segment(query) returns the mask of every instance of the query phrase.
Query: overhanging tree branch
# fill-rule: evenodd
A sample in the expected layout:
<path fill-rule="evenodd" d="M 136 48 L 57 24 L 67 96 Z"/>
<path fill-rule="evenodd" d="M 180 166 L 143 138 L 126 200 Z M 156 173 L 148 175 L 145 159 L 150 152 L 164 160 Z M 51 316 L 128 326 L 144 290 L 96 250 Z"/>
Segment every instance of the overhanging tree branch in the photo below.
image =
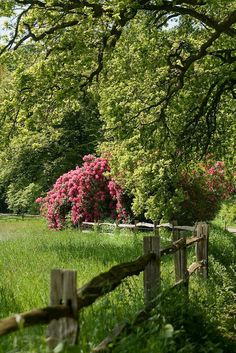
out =
<path fill-rule="evenodd" d="M 53 27 L 52 27 L 41 34 L 39 35 L 38 36 L 33 33 L 29 24 L 25 23 L 25 22 L 23 23 L 26 28 L 28 32 L 29 37 L 31 37 L 35 42 L 39 41 L 43 39 L 48 35 L 50 35 L 54 33 L 59 30 L 67 28 L 72 27 L 78 24 L 80 22 L 77 20 L 72 20 L 74 21 L 63 22 Z"/>
<path fill-rule="evenodd" d="M 185 80 L 194 64 L 198 61 L 202 60 L 208 55 L 213 56 L 226 64 L 231 64 L 235 62 L 234 50 L 226 49 L 214 50 L 214 45 L 221 36 L 225 35 L 228 39 L 236 35 L 236 29 L 233 27 L 236 22 L 236 10 L 231 10 L 223 20 L 220 20 L 206 11 L 207 1 L 197 0 L 176 0 L 170 1 L 164 0 L 157 3 L 145 0 L 131 1 L 118 12 L 117 8 L 111 6 L 106 7 L 103 2 L 92 2 L 85 0 L 53 1 L 48 4 L 42 0 L 16 0 L 16 3 L 25 6 L 29 5 L 29 8 L 25 10 L 19 15 L 14 35 L 7 45 L 2 49 L 1 53 L 8 49 L 16 49 L 29 39 L 36 42 L 42 41 L 49 36 L 52 36 L 65 29 L 80 25 L 80 19 L 85 19 L 88 13 L 91 21 L 91 25 L 97 25 L 97 19 L 101 19 L 105 29 L 98 38 L 94 47 L 97 58 L 89 73 L 84 75 L 80 74 L 81 79 L 78 88 L 86 91 L 86 87 L 98 78 L 104 67 L 104 57 L 105 51 L 113 48 L 119 40 L 124 29 L 131 20 L 135 18 L 138 13 L 154 14 L 157 25 L 156 29 L 162 27 L 172 18 L 178 16 L 186 16 L 198 21 L 201 25 L 200 30 L 206 40 L 197 48 L 190 43 L 180 43 L 180 46 L 174 52 L 170 52 L 166 59 L 170 68 L 166 78 L 165 91 L 165 96 L 158 99 L 155 104 L 152 100 L 150 105 L 140 109 L 133 117 L 135 121 L 141 113 L 149 113 L 153 108 L 156 113 L 155 119 L 144 124 L 154 126 L 161 122 L 165 127 L 167 131 L 171 134 L 166 117 L 166 113 L 173 100 L 178 94 L 185 84 Z M 27 18 L 23 23 L 24 15 L 36 8 L 43 16 L 51 11 L 57 11 L 60 16 L 56 14 L 54 23 L 49 26 L 42 32 L 37 32 L 37 28 L 27 22 Z M 200 104 L 198 111 L 193 117 L 193 121 L 189 126 L 196 126 L 198 119 L 205 115 L 211 124 L 211 116 L 206 110 L 204 106 Z M 205 97 L 209 105 L 212 94 L 217 94 L 214 83 L 213 86 L 207 90 Z M 24 24 L 26 30 L 24 36 L 20 38 L 19 31 L 20 22 Z M 235 96 L 234 88 L 231 88 L 232 96 Z M 226 89 L 227 85 L 222 86 L 223 91 Z M 71 17 L 71 11 L 73 11 L 73 17 Z M 63 19 L 60 18 L 61 14 L 63 14 Z M 157 88 L 162 84 L 159 82 Z"/>
<path fill-rule="evenodd" d="M 231 27 L 236 21 L 236 10 L 231 12 L 226 20 L 221 22 L 217 21 L 216 19 L 196 10 L 196 7 L 204 6 L 207 2 L 194 0 L 186 0 L 168 1 L 164 0 L 158 5 L 153 4 L 146 0 L 139 0 L 139 1 L 131 3 L 124 9 L 120 13 L 121 22 L 124 21 L 125 23 L 135 16 L 130 17 L 130 13 L 137 13 L 137 11 L 148 11 L 157 13 L 157 18 L 164 11 L 168 18 L 173 16 L 182 15 L 187 15 L 197 20 L 218 32 L 225 33 L 228 35 L 232 36 L 236 35 L 236 29 Z M 16 0 L 16 4 L 26 5 L 30 5 L 30 9 L 37 6 L 43 10 L 51 8 L 61 10 L 65 12 L 78 9 L 83 9 L 88 8 L 92 10 L 93 16 L 95 18 L 99 18 L 107 14 L 111 19 L 113 15 L 111 8 L 107 9 L 100 3 L 94 3 L 84 0 L 78 1 L 72 0 L 68 2 L 60 1 L 55 1 L 48 6 L 45 2 L 38 0 Z M 19 40 L 20 44 L 21 44 L 30 37 L 33 39 L 38 41 L 62 28 L 70 27 L 79 23 L 75 21 L 67 21 L 60 25 L 50 28 L 38 36 L 32 33 L 32 28 L 28 28 L 30 36 L 27 35 Z M 19 16 L 18 19 L 15 34 L 6 47 L 5 50 L 11 47 L 17 38 L 18 32 L 18 27 L 22 16 Z M 165 21 L 159 26 L 162 26 L 167 22 Z M 19 43 L 15 46 L 19 47 Z"/>
<path fill-rule="evenodd" d="M 43 8 L 47 5 L 42 1 L 38 0 L 15 0 L 16 3 L 22 5 L 29 5 L 33 6 L 36 5 Z"/>
<path fill-rule="evenodd" d="M 203 13 L 197 11 L 193 8 L 174 5 L 174 2 L 164 1 L 159 5 L 153 5 L 147 4 L 141 7 L 141 9 L 146 10 L 153 12 L 159 13 L 161 11 L 165 11 L 168 13 L 172 13 L 182 15 L 188 15 L 192 18 L 196 19 L 203 23 L 209 27 L 215 29 L 216 31 L 223 32 L 231 36 L 236 36 L 236 29 L 230 27 L 236 22 L 236 10 L 231 12 L 228 16 L 224 21 L 220 22 L 213 18 Z M 180 3 L 184 5 L 184 1 Z"/>
<path fill-rule="evenodd" d="M 157 118 L 145 124 L 151 126 L 155 126 L 156 123 L 162 123 L 169 135 L 175 134 L 169 129 L 166 117 L 166 112 L 173 99 L 184 86 L 184 81 L 187 73 L 194 63 L 202 59 L 208 55 L 213 55 L 207 51 L 215 42 L 236 20 L 236 10 L 220 22 L 216 31 L 211 34 L 206 41 L 202 44 L 197 52 L 192 54 L 189 48 L 190 55 L 186 58 L 180 54 L 184 43 L 181 42 L 179 48 L 176 49 L 174 53 L 170 53 L 167 59 L 169 66 L 169 73 L 167 78 L 169 82 L 165 97 L 161 99 L 156 103 L 150 105 L 139 111 L 133 118 L 137 118 L 137 116 L 143 112 L 159 107 L 159 113 L 157 114 Z M 211 124 L 215 126 L 213 119 L 209 118 L 216 115 L 217 108 L 225 88 L 227 84 L 222 84 L 212 100 L 214 102 L 207 112 L 204 111 L 205 107 L 204 104 L 207 104 L 212 92 L 216 85 L 214 82 L 209 90 L 203 102 L 198 111 L 198 114 L 194 117 L 193 122 L 195 127 L 197 126 L 199 119 L 204 115 L 207 123 L 208 138 L 206 144 L 208 146 L 212 133 L 216 129 L 212 127 L 212 132 L 210 129 Z M 227 57 L 229 58 L 233 61 L 232 55 Z"/>
<path fill-rule="evenodd" d="M 7 45 L 3 47 L 4 48 L 0 51 L 0 55 L 4 53 L 7 49 L 11 49 L 13 45 L 14 44 L 19 32 L 19 27 L 21 20 L 28 12 L 32 7 L 32 5 L 31 4 L 28 8 L 23 11 L 18 15 L 16 23 L 15 30 L 14 34 L 12 38 L 7 44 Z"/>

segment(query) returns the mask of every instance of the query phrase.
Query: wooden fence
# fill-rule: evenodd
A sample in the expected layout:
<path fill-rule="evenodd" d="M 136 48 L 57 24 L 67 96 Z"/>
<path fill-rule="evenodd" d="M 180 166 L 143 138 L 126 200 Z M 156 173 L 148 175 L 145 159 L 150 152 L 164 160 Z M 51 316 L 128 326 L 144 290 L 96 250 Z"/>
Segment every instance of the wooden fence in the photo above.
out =
<path fill-rule="evenodd" d="M 144 222 L 135 222 L 135 224 L 113 223 L 103 222 L 105 223 L 99 222 L 82 222 L 82 223 L 78 225 L 81 230 L 90 229 L 101 229 L 105 228 L 118 229 L 127 229 L 135 231 L 149 231 L 154 232 L 156 228 L 157 229 L 162 228 L 166 228 L 172 230 L 173 228 L 177 231 L 189 231 L 194 232 L 196 227 L 190 226 L 180 226 L 176 225 L 174 226 L 171 223 L 156 224 Z"/>
<path fill-rule="evenodd" d="M 99 222 L 81 222 L 78 226 L 79 230 L 94 229 L 101 229 L 105 228 L 116 229 L 127 229 L 137 231 L 149 231 L 153 232 L 155 227 L 158 228 L 167 228 L 172 229 L 173 225 L 169 223 L 159 224 L 161 225 L 156 225 L 152 223 L 142 222 L 135 222 L 134 224 L 114 223 L 105 222 L 101 222 L 97 221 Z M 23 219 L 42 218 L 42 216 L 40 215 L 23 214 L 11 213 L 0 213 L 0 218 L 6 218 Z M 194 231 L 195 227 L 189 226 L 175 226 L 176 231 L 177 230 Z"/>
<path fill-rule="evenodd" d="M 194 227 L 188 227 L 174 226 L 170 224 L 160 225 L 151 225 L 155 236 L 145 236 L 143 242 L 144 254 L 135 260 L 127 263 L 123 263 L 112 267 L 109 271 L 102 273 L 95 277 L 81 288 L 77 289 L 76 271 L 72 271 L 56 269 L 51 271 L 51 283 L 50 306 L 40 309 L 35 309 L 31 311 L 19 314 L 0 320 L 0 337 L 25 327 L 42 324 L 48 324 L 47 337 L 49 347 L 54 348 L 61 342 L 66 342 L 70 345 L 74 345 L 78 342 L 79 330 L 79 313 L 81 309 L 90 305 L 95 302 L 98 298 L 112 291 L 121 284 L 123 279 L 130 276 L 137 275 L 144 271 L 144 298 L 146 311 L 151 307 L 156 294 L 160 292 L 161 288 L 161 282 L 160 278 L 161 272 L 161 257 L 168 255 L 174 255 L 175 281 L 174 287 L 183 285 L 184 290 L 183 295 L 187 295 L 189 278 L 196 270 L 201 278 L 207 278 L 208 274 L 208 225 L 204 223 L 199 223 Z M 159 227 L 169 228 L 172 232 L 172 243 L 168 246 L 162 249 L 160 247 Z M 112 335 L 107 338 L 98 346 L 94 350 L 94 352 L 100 352 L 105 350 L 114 337 L 116 337 L 125 329 L 125 325 L 121 325 Z M 196 257 L 196 261 L 187 268 L 187 248 L 195 245 Z M 192 237 L 183 236 L 180 231 L 192 231 Z M 135 320 L 139 323 L 140 317 L 140 313 Z M 136 223 L 135 227 L 139 227 Z"/>

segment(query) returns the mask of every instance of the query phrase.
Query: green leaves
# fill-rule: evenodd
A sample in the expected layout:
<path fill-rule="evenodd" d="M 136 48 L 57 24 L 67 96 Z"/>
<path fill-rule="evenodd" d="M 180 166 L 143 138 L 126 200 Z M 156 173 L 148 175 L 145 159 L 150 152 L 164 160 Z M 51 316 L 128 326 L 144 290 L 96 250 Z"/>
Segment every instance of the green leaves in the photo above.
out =
<path fill-rule="evenodd" d="M 0 7 L 0 16 L 4 16 L 9 17 L 12 15 L 13 10 L 15 6 L 15 1 L 13 0 L 9 0 L 7 1 L 1 2 Z"/>
<path fill-rule="evenodd" d="M 110 0 L 106 2 L 48 1 L 28 1 L 20 2 L 7 0 L 1 6 L 3 13 L 11 15 L 16 5 L 20 7 L 24 13 L 17 12 L 18 20 L 12 23 L 12 31 L 9 35 L 9 41 L 1 58 L 0 118 L 3 126 L 0 137 L 3 145 L 19 142 L 23 136 L 47 136 L 50 147 L 45 147 L 50 164 L 44 161 L 45 174 L 59 175 L 63 169 L 75 162 L 71 140 L 75 151 L 79 153 L 76 144 L 92 144 L 92 150 L 100 137 L 100 116 L 103 122 L 106 143 L 99 150 L 112 151 L 114 174 L 128 168 L 125 182 L 130 193 L 136 190 L 138 199 L 134 207 L 145 212 L 144 199 L 137 193 L 149 187 L 163 191 L 164 197 L 157 191 L 149 206 L 160 199 L 160 204 L 182 197 L 175 189 L 175 174 L 191 161 L 199 159 L 208 152 L 214 152 L 217 159 L 225 158 L 234 162 L 235 138 L 234 118 L 235 102 L 235 55 L 233 38 L 235 32 L 234 1 L 229 0 L 226 7 L 223 1 L 210 1 L 196 5 L 191 2 L 157 1 Z M 72 121 L 69 117 L 75 114 L 81 124 L 76 133 L 72 134 Z M 141 161 L 144 155 L 144 165 L 151 169 L 148 173 L 142 169 L 136 157 L 136 152 Z M 178 19 L 174 27 L 169 20 L 174 18 Z M 18 50 L 13 52 L 6 52 L 10 47 Z M 162 162 L 167 170 L 162 174 Z M 84 154 L 91 152 L 88 145 Z M 140 186 L 135 185 L 132 175 Z M 58 157 L 59 152 L 67 157 Z M 135 176 L 136 165 L 139 170 Z"/>
<path fill-rule="evenodd" d="M 41 189 L 39 185 L 32 183 L 31 183 L 27 186 L 24 188 L 19 190 L 19 186 L 17 186 L 17 185 L 13 183 L 9 185 L 7 192 L 6 199 L 9 209 L 15 213 L 19 214 L 30 213 L 34 214 L 35 213 L 39 212 L 39 207 L 35 204 L 35 200 L 41 191 Z"/>

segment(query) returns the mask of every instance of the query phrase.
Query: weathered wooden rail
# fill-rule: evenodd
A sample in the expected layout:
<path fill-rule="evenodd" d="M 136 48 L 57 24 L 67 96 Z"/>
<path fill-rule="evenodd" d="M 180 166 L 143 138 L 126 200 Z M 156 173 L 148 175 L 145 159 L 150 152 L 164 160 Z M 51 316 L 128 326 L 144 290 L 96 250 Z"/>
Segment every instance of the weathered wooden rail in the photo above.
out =
<path fill-rule="evenodd" d="M 144 298 L 146 308 L 150 306 L 157 293 L 161 291 L 161 257 L 174 254 L 175 278 L 175 287 L 184 283 L 185 295 L 188 291 L 188 282 L 191 275 L 196 271 L 201 276 L 206 278 L 208 275 L 208 227 L 205 223 L 200 223 L 195 227 L 186 227 L 167 225 L 153 226 L 154 236 L 144 237 L 144 255 L 133 261 L 114 266 L 108 271 L 100 274 L 79 289 L 76 286 L 76 271 L 56 270 L 52 270 L 51 279 L 51 285 L 50 306 L 40 309 L 35 309 L 31 311 L 19 314 L 0 320 L 0 337 L 25 327 L 43 324 L 49 324 L 47 334 L 49 346 L 53 349 L 59 342 L 67 340 L 68 344 L 73 345 L 77 343 L 79 331 L 79 321 L 78 316 L 81 309 L 90 305 L 104 295 L 112 291 L 122 283 L 123 279 L 130 276 L 137 275 L 144 271 Z M 164 226 L 172 231 L 173 241 L 170 245 L 162 249 L 160 247 L 160 237 L 158 233 L 158 229 Z M 196 261 L 187 268 L 187 248 L 194 245 L 196 248 Z M 188 232 L 191 228 L 193 232 L 192 236 L 188 238 L 181 236 L 180 231 L 187 230 Z M 95 349 L 96 353 L 100 350 Z"/>
<path fill-rule="evenodd" d="M 155 228 L 156 229 L 163 228 L 173 229 L 174 226 L 175 230 L 186 231 L 194 232 L 196 227 L 192 226 L 177 226 L 179 225 L 173 226 L 173 225 L 169 223 L 165 223 L 156 225 L 152 223 L 142 222 L 135 222 L 135 224 L 114 223 L 102 222 L 80 222 L 82 223 L 78 225 L 81 230 L 86 229 L 99 229 L 105 227 L 109 227 L 115 229 L 125 229 L 141 231 L 144 230 L 153 232 Z"/>

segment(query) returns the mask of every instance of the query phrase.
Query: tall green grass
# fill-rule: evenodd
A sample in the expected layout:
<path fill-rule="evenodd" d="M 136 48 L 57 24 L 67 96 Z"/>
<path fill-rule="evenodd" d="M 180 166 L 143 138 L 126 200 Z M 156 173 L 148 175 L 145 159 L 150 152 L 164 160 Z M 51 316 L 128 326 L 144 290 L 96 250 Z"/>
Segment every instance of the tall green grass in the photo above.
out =
<path fill-rule="evenodd" d="M 235 240 L 233 236 L 223 231 L 219 228 L 213 227 L 210 234 L 210 277 L 208 281 L 203 281 L 194 276 L 190 282 L 190 300 L 186 303 L 182 292 L 177 291 L 170 294 L 168 289 L 174 278 L 172 257 L 166 257 L 162 264 L 162 285 L 164 290 L 150 319 L 143 324 L 133 327 L 132 322 L 136 312 L 143 308 L 143 294 L 142 275 L 126 279 L 123 284 L 112 293 L 100 299 L 90 307 L 84 310 L 80 317 L 81 332 L 79 345 L 75 350 L 69 348 L 68 352 L 90 352 L 93 347 L 106 336 L 116 323 L 127 320 L 131 323 L 130 330 L 113 348 L 114 352 L 186 352 L 230 352 L 227 347 L 232 348 L 234 331 L 233 318 L 228 312 L 235 310 Z M 59 232 L 49 231 L 42 220 L 9 221 L 0 219 L 0 239 L 5 240 L 0 242 L 0 318 L 37 307 L 42 307 L 48 305 L 50 269 L 55 268 L 76 269 L 78 274 L 78 286 L 83 285 L 94 276 L 116 264 L 134 259 L 142 253 L 142 234 L 126 233 L 114 233 L 110 234 L 93 232 L 82 233 L 78 231 L 69 229 Z M 27 329 L 0 339 L 0 353 L 21 352 L 27 353 L 40 352 L 47 352 L 47 346 L 45 340 L 45 327 L 37 327 Z M 194 260 L 194 254 L 192 250 L 189 257 L 189 263 Z M 163 234 L 163 244 L 167 239 L 167 235 Z"/>
<path fill-rule="evenodd" d="M 123 339 L 114 347 L 113 352 L 130 353 L 136 351 L 140 353 L 158 352 L 165 353 L 236 353 L 236 254 L 235 250 L 236 240 L 235 236 L 215 226 L 211 226 L 210 236 L 209 259 L 209 278 L 204 280 L 194 275 L 190 280 L 190 284 L 189 299 L 186 299 L 182 291 L 177 288 L 174 290 L 165 290 L 158 299 L 155 307 L 149 320 L 138 326 L 133 328 L 132 332 L 128 335 L 124 335 Z"/>
<path fill-rule="evenodd" d="M 59 232 L 49 231 L 41 220 L 27 221 L 1 221 L 0 225 L 0 237 L 8 241 L 0 241 L 0 296 L 1 310 L 0 314 L 2 318 L 15 313 L 29 310 L 35 307 L 42 307 L 48 305 L 49 296 L 50 270 L 54 268 L 61 268 L 76 269 L 78 274 L 78 286 L 83 285 L 94 276 L 108 269 L 115 264 L 134 259 L 142 253 L 142 236 L 126 234 L 107 234 L 92 232 L 84 233 L 74 230 L 66 230 Z M 128 319 L 142 304 L 142 295 L 135 289 L 141 287 L 142 279 L 137 277 L 126 281 L 122 286 L 109 296 L 102 299 L 96 303 L 81 316 L 81 331 L 85 333 L 80 337 L 87 352 L 97 337 L 98 341 L 117 320 L 122 320 L 124 316 L 124 305 Z M 43 328 L 26 329 L 23 333 L 9 336 L 0 340 L 0 352 L 22 352 L 45 351 L 45 346 Z M 86 330 L 82 330 L 85 321 L 87 322 Z M 105 316 L 102 308 L 107 308 Z M 90 340 L 93 335 L 94 339 Z"/>
<path fill-rule="evenodd" d="M 223 202 L 219 211 L 216 217 L 215 218 L 214 223 L 218 225 L 223 227 L 227 226 L 235 227 L 236 229 L 236 198 L 235 196 L 230 199 Z"/>

